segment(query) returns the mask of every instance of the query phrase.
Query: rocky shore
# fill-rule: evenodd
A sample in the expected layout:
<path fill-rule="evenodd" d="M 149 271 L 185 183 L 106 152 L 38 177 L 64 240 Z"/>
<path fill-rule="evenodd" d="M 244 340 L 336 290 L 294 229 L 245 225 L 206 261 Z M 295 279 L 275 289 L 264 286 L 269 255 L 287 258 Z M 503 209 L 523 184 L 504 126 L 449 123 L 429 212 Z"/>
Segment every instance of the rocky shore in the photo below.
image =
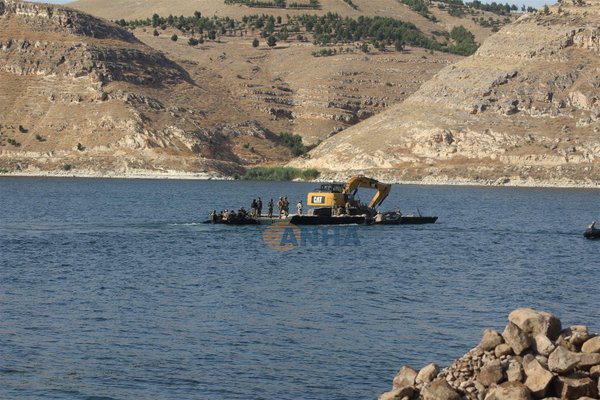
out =
<path fill-rule="evenodd" d="M 600 336 L 589 332 L 587 326 L 575 325 L 563 329 L 561 321 L 549 313 L 521 307 L 511 312 L 508 317 L 508 323 L 502 333 L 486 328 L 479 344 L 453 363 L 449 368 L 440 369 L 436 363 L 429 364 L 418 371 L 409 366 L 403 366 L 393 380 L 393 389 L 379 396 L 379 400 L 476 400 L 489 400 L 578 399 L 583 400 L 600 399 Z"/>

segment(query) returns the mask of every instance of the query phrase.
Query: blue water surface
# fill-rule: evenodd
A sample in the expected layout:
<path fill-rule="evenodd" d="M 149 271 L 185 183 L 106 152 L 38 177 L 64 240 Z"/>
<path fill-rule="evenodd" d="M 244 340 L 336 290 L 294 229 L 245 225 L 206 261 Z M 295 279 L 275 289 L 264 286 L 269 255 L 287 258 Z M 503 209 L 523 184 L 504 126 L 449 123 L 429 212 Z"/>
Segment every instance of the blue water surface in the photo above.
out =
<path fill-rule="evenodd" d="M 383 208 L 439 215 L 438 224 L 425 226 L 368 226 L 339 228 L 357 230 L 358 246 L 312 244 L 284 252 L 272 249 L 263 242 L 264 226 L 231 227 L 201 224 L 211 209 L 248 207 L 252 198 L 288 196 L 292 204 L 305 197 L 315 184 L 253 182 L 0 178 L 0 399 L 372 399 L 390 387 L 393 376 L 403 363 L 418 368 L 433 360 L 445 366 L 477 344 L 483 328 L 503 329 L 508 312 L 523 305 L 556 313 L 565 325 L 583 323 L 600 331 L 599 243 L 582 239 L 582 232 L 592 219 L 600 217 L 598 190 L 417 186 L 395 186 Z"/>

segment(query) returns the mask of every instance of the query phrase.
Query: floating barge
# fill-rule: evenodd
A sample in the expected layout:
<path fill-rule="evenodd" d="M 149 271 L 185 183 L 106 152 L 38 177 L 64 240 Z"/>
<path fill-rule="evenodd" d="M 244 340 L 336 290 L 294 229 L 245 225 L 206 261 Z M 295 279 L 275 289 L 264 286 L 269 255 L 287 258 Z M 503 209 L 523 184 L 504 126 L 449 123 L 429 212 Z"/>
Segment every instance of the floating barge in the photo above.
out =
<path fill-rule="evenodd" d="M 376 208 L 381 205 L 390 193 L 391 185 L 380 182 L 374 179 L 359 175 L 353 177 L 346 183 L 333 183 L 323 184 L 315 191 L 307 194 L 307 205 L 311 207 L 307 215 L 289 215 L 284 218 L 261 216 L 256 216 L 247 213 L 241 208 L 239 213 L 235 213 L 226 220 L 218 215 L 213 215 L 205 223 L 233 225 L 267 225 L 280 222 L 285 222 L 296 225 L 411 225 L 432 224 L 437 221 L 438 216 L 426 216 L 411 214 L 404 214 L 399 211 L 378 212 Z M 378 190 L 375 195 L 368 204 L 361 203 L 355 195 L 360 187 Z"/>
<path fill-rule="evenodd" d="M 262 216 L 260 217 L 253 217 L 249 216 L 243 219 L 235 218 L 228 221 L 218 219 L 205 221 L 205 223 L 209 223 L 231 225 L 269 225 L 275 223 L 284 222 L 296 225 L 409 225 L 432 224 L 436 222 L 439 217 L 435 216 L 405 215 L 397 214 L 390 218 L 390 213 L 386 213 L 388 218 L 377 219 L 377 214 L 375 218 L 364 215 L 345 215 L 339 216 L 317 215 L 291 215 L 283 218 Z"/>

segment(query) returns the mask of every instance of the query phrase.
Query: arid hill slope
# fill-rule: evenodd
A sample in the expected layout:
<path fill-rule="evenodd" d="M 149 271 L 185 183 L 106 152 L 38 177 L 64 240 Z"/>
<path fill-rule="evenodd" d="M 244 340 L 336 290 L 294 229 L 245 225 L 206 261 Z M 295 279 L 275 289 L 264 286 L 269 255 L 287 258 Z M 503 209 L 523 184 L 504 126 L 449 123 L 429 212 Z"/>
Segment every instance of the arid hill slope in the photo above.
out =
<path fill-rule="evenodd" d="M 222 108 L 239 109 L 235 98 L 229 95 L 228 88 L 209 74 L 192 77 L 186 70 L 157 51 L 144 44 L 127 31 L 113 24 L 67 8 L 6 0 L 0 2 L 0 170 L 5 171 L 68 170 L 130 173 L 143 170 L 230 173 L 239 170 L 241 165 L 288 160 L 290 155 L 289 149 L 280 143 L 274 135 L 252 119 L 253 111 L 235 113 L 223 119 Z"/>
<path fill-rule="evenodd" d="M 327 169 L 339 177 L 360 171 L 395 180 L 445 181 L 449 179 L 472 181 L 522 182 L 585 183 L 598 184 L 600 175 L 600 0 L 587 0 L 583 6 L 565 2 L 550 8 L 550 13 L 526 15 L 489 38 L 476 54 L 442 70 L 404 102 L 327 140 L 311 152 L 309 160 L 298 161 L 293 164 Z"/>

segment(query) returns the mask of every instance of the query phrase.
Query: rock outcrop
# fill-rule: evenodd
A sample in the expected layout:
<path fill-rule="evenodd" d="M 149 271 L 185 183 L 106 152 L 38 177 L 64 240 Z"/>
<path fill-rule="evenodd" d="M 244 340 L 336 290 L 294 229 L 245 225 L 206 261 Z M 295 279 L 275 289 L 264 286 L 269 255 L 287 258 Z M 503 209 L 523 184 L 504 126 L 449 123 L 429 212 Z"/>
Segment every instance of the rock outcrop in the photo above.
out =
<path fill-rule="evenodd" d="M 311 153 L 311 159 L 298 161 L 293 164 L 331 170 L 331 175 L 341 178 L 353 173 L 362 172 L 389 180 L 462 180 L 504 184 L 512 182 L 550 182 L 599 184 L 600 180 L 600 33 L 600 0 L 588 0 L 580 2 L 565 1 L 550 8 L 549 13 L 527 14 L 486 40 L 475 55 L 445 68 L 401 104 L 342 132 L 324 142 Z"/>
<path fill-rule="evenodd" d="M 409 366 L 403 366 L 394 379 L 392 390 L 381 395 L 380 400 L 395 399 L 400 400 L 433 399 L 504 400 L 557 399 L 599 399 L 600 349 L 597 345 L 599 336 L 589 332 L 586 326 L 578 325 L 562 329 L 560 320 L 551 314 L 522 307 L 512 312 L 505 332 L 518 329 L 521 335 L 529 339 L 513 344 L 505 343 L 506 336 L 490 329 L 485 330 L 481 342 L 447 368 L 442 369 L 435 376 L 431 373 L 435 364 L 429 364 L 418 372 Z M 538 352 L 533 338 L 543 336 L 555 347 L 549 355 Z M 421 375 L 428 379 L 417 379 Z"/>
<path fill-rule="evenodd" d="M 217 175 L 229 175 L 240 171 L 246 165 L 290 159 L 290 151 L 273 133 L 251 119 L 222 118 L 220 107 L 224 106 L 221 97 L 206 95 L 210 88 L 206 82 L 192 79 L 186 69 L 140 41 L 131 33 L 114 24 L 65 7 L 11 0 L 0 0 L 0 172 L 67 171 L 71 173 L 121 173 L 134 174 L 138 171 L 205 173 Z"/>

